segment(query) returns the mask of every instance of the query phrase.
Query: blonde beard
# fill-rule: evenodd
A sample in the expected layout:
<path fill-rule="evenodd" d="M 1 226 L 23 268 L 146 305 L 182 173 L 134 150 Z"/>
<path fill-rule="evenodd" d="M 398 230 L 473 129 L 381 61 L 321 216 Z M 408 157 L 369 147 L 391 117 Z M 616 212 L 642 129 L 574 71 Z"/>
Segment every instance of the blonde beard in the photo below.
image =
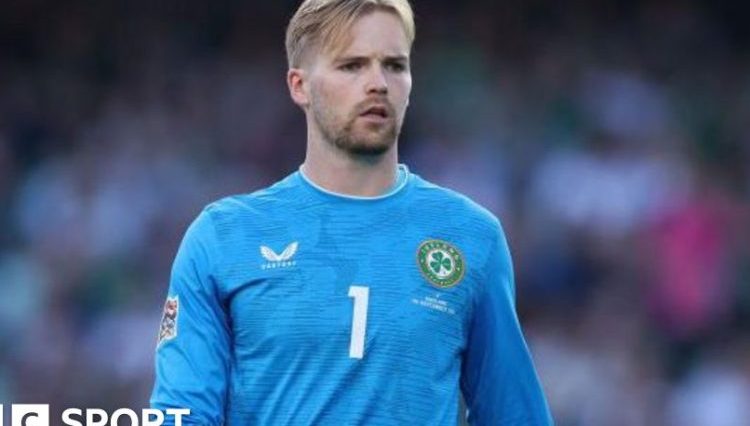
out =
<path fill-rule="evenodd" d="M 358 115 L 348 117 L 346 124 L 342 126 L 338 125 L 327 109 L 317 106 L 315 101 L 310 104 L 313 118 L 322 135 L 327 142 L 339 149 L 349 154 L 361 156 L 377 156 L 386 154 L 395 144 L 401 129 L 400 122 L 392 121 L 376 132 L 371 130 L 369 135 L 360 136 L 356 135 Z"/>

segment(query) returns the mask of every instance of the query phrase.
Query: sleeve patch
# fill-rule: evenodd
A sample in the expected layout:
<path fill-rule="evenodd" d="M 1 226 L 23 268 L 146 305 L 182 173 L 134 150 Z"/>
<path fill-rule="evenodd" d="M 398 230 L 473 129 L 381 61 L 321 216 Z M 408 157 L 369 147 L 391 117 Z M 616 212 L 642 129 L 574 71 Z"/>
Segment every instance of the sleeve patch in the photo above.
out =
<path fill-rule="evenodd" d="M 166 341 L 171 340 L 177 337 L 177 321 L 179 313 L 179 300 L 178 297 L 170 298 L 165 301 L 162 318 L 160 324 L 157 347 Z"/>

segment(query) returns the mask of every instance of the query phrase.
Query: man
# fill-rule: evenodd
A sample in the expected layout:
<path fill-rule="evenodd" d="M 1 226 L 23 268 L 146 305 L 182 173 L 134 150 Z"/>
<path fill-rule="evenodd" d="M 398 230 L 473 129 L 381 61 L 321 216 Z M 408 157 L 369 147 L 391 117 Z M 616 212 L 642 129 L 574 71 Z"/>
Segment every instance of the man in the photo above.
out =
<path fill-rule="evenodd" d="M 189 228 L 175 260 L 157 355 L 153 406 L 191 408 L 190 425 L 443 425 L 456 424 L 460 387 L 467 402 L 471 425 L 549 425 L 551 421 L 514 309 L 513 276 L 507 243 L 497 219 L 467 198 L 427 182 L 397 163 L 397 141 L 411 90 L 409 56 L 414 34 L 413 14 L 407 0 L 306 0 L 290 21 L 286 43 L 289 62 L 287 81 L 292 99 L 305 113 L 308 132 L 306 158 L 300 170 L 269 188 L 251 194 L 227 198 L 209 205 Z"/>

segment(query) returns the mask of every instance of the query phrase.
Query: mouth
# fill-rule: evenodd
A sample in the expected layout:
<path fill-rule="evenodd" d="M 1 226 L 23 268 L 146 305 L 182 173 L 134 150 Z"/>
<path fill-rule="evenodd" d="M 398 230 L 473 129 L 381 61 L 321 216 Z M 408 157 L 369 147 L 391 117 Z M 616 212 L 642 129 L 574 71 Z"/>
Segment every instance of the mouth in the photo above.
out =
<path fill-rule="evenodd" d="M 375 105 L 368 108 L 361 113 L 360 116 L 373 119 L 386 119 L 390 117 L 389 110 L 385 106 L 379 105 Z"/>

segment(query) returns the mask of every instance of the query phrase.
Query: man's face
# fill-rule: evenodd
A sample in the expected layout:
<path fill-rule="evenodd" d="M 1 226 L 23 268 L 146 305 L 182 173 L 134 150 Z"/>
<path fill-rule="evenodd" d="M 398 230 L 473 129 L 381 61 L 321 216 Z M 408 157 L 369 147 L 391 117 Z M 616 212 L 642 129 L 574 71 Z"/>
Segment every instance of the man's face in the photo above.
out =
<path fill-rule="evenodd" d="M 348 44 L 342 49 L 325 49 L 311 62 L 309 77 L 310 88 L 308 110 L 323 137 L 340 149 L 352 154 L 363 155 L 379 155 L 388 151 L 395 143 L 400 132 L 411 89 L 411 75 L 409 65 L 409 43 L 402 24 L 396 15 L 383 11 L 374 11 L 357 19 L 350 30 Z"/>

